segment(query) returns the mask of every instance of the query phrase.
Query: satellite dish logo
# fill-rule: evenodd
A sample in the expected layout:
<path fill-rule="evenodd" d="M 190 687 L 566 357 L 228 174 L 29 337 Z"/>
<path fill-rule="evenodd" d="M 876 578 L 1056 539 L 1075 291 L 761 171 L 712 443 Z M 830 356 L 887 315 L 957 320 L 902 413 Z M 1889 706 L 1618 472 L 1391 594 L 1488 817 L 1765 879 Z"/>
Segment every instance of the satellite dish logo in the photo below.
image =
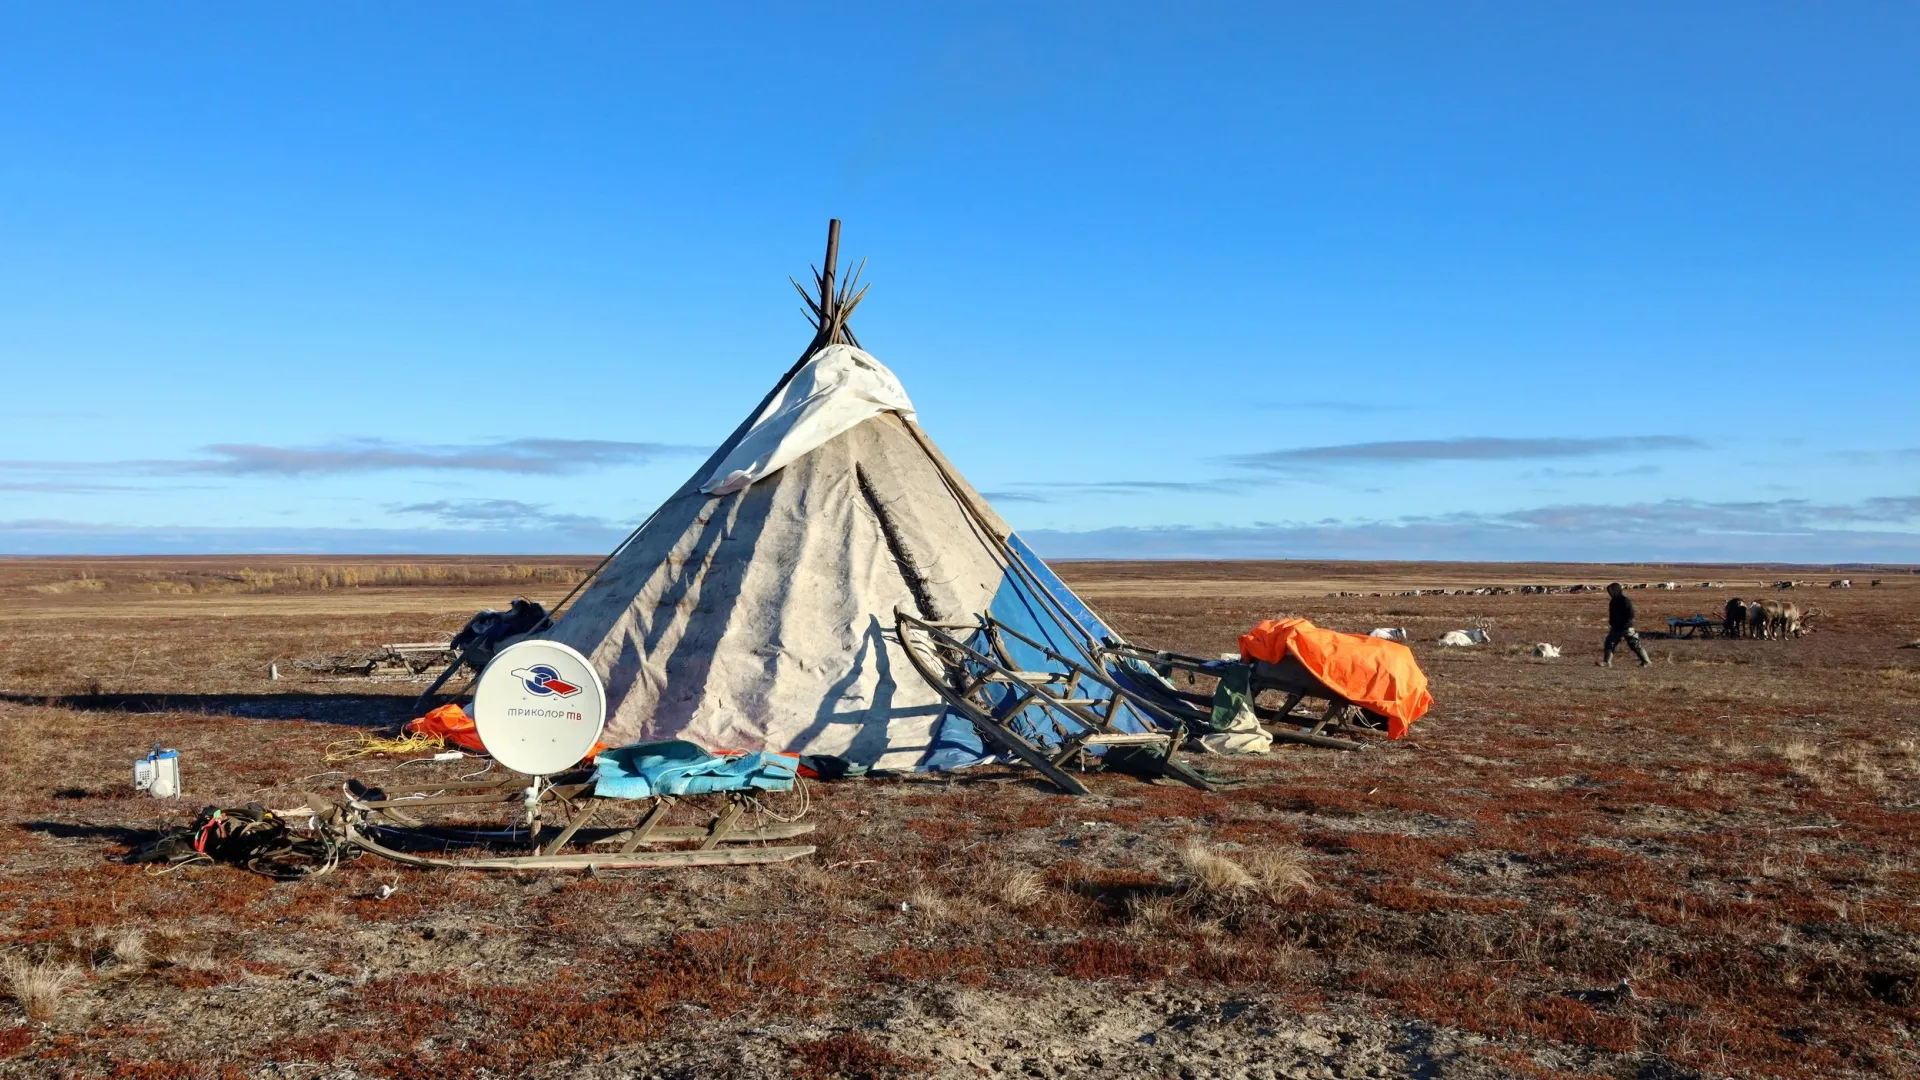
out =
<path fill-rule="evenodd" d="M 510 674 L 522 680 L 527 692 L 542 696 L 555 695 L 564 698 L 580 693 L 581 687 L 562 680 L 553 666 L 542 664 L 537 664 L 530 667 L 511 670 Z"/>

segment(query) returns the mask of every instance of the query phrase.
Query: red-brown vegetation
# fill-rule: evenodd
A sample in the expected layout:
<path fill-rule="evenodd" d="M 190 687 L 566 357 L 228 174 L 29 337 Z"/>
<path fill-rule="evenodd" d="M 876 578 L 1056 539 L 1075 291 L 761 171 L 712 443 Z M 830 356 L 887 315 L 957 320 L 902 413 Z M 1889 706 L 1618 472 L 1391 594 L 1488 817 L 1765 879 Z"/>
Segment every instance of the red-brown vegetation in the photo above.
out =
<path fill-rule="evenodd" d="M 1660 642 L 1646 671 L 1534 662 L 1513 645 L 1450 654 L 1415 644 L 1441 704 L 1406 740 L 1353 755 L 1280 747 L 1268 759 L 1204 761 L 1237 783 L 1217 794 L 1096 774 L 1089 800 L 1059 797 L 1017 770 L 815 787 L 818 856 L 786 867 L 590 877 L 422 873 L 364 858 L 319 881 L 274 883 L 219 866 L 155 874 L 109 861 L 165 818 L 180 821 L 201 803 L 295 805 L 342 782 L 319 755 L 328 742 L 400 716 L 415 686 L 264 680 L 265 665 L 434 635 L 500 598 L 477 578 L 302 586 L 298 573 L 248 585 L 236 566 L 194 565 L 174 592 L 159 563 L 88 586 L 73 567 L 1 564 L 0 595 L 26 613 L 0 642 L 1 818 L 10 858 L 0 870 L 0 945 L 12 954 L 84 973 L 52 1020 L 31 1026 L 0 1000 L 0 1071 L 29 1075 L 217 1078 L 270 1073 L 269 1063 L 306 1062 L 351 1074 L 411 1078 L 525 1074 L 627 1075 L 639 1060 L 762 1031 L 782 1069 L 807 1077 L 900 1077 L 949 1071 L 924 1038 L 868 1022 L 905 1002 L 974 994 L 1021 1016 L 1063 999 L 1118 1003 L 1167 992 L 1198 1003 L 1259 1002 L 1287 1016 L 1327 1014 L 1428 1030 L 1468 1075 L 1868 1077 L 1920 1072 L 1920 871 L 1911 854 L 1920 838 L 1920 675 L 1886 643 L 1920 636 L 1920 586 L 1855 591 L 1832 602 L 1842 615 L 1802 642 Z M 1289 609 L 1344 630 L 1406 624 L 1419 643 L 1478 614 L 1494 619 L 1497 640 L 1596 644 L 1604 605 L 1578 596 L 1331 598 L 1290 585 L 1305 573 L 1379 575 L 1366 567 L 1118 565 L 1066 568 L 1086 598 L 1140 640 L 1197 654 L 1220 652 L 1251 619 Z M 1315 885 L 1273 901 L 1248 885 L 1206 890 L 1181 859 L 1196 844 L 1244 867 L 1282 851 Z M 171 806 L 127 796 L 123 766 L 156 739 L 183 750 L 190 799 Z M 222 1008 L 262 1018 L 217 1038 L 161 1018 Z M 144 960 L 119 960 L 112 943 L 131 928 L 144 932 Z M 683 1071 L 721 1076 L 734 1067 L 722 1049 Z M 1395 567 L 1394 575 L 1444 575 L 1448 568 Z M 1691 608 L 1725 593 L 1674 596 Z M 1620 572 L 1564 570 L 1567 581 Z"/>
<path fill-rule="evenodd" d="M 792 1051 L 800 1070 L 796 1075 L 804 1080 L 886 1080 L 931 1072 L 928 1062 L 892 1051 L 855 1032 L 841 1032 L 821 1039 L 793 1044 Z"/>

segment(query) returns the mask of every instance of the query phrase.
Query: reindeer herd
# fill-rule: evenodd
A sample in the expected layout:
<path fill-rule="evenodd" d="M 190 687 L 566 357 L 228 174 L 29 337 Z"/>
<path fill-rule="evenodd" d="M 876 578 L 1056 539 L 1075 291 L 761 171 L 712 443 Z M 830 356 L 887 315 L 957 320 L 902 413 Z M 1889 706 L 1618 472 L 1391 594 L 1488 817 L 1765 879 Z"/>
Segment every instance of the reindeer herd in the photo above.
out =
<path fill-rule="evenodd" d="M 1810 609 L 1803 611 L 1796 603 L 1771 600 L 1744 601 L 1737 597 L 1728 601 L 1725 607 L 1723 629 L 1727 637 L 1744 637 L 1773 640 L 1785 640 L 1802 636 L 1806 629 L 1806 621 L 1818 613 Z"/>

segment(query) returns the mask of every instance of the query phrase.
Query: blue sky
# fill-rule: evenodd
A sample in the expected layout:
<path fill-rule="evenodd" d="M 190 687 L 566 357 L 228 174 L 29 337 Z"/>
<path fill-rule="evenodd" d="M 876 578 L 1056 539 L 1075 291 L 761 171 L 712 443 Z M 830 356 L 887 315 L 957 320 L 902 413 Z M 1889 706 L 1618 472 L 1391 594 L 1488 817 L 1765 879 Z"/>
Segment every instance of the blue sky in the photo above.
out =
<path fill-rule="evenodd" d="M 228 551 L 602 551 L 672 490 L 790 363 L 808 335 L 785 277 L 817 260 L 826 218 L 838 215 L 874 286 L 855 323 L 864 343 L 899 374 L 946 453 L 1046 555 L 1920 561 L 1920 10 L 1909 4 L 1054 4 L 882 5 L 110 5 L 0 3 L 0 371 L 0 553 Z"/>

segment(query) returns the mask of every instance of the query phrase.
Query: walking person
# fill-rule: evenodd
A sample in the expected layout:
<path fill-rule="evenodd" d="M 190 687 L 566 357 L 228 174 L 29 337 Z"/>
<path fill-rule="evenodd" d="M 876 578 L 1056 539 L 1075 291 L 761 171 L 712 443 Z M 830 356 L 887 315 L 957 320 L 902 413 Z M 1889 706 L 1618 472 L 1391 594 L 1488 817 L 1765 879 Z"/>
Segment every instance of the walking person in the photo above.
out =
<path fill-rule="evenodd" d="M 1626 595 L 1621 583 L 1615 582 L 1606 586 L 1609 597 L 1609 631 L 1605 639 L 1601 666 L 1610 668 L 1615 650 L 1623 639 L 1639 659 L 1641 667 L 1650 665 L 1650 659 L 1640 640 L 1634 625 L 1636 613 L 1634 604 Z"/>

